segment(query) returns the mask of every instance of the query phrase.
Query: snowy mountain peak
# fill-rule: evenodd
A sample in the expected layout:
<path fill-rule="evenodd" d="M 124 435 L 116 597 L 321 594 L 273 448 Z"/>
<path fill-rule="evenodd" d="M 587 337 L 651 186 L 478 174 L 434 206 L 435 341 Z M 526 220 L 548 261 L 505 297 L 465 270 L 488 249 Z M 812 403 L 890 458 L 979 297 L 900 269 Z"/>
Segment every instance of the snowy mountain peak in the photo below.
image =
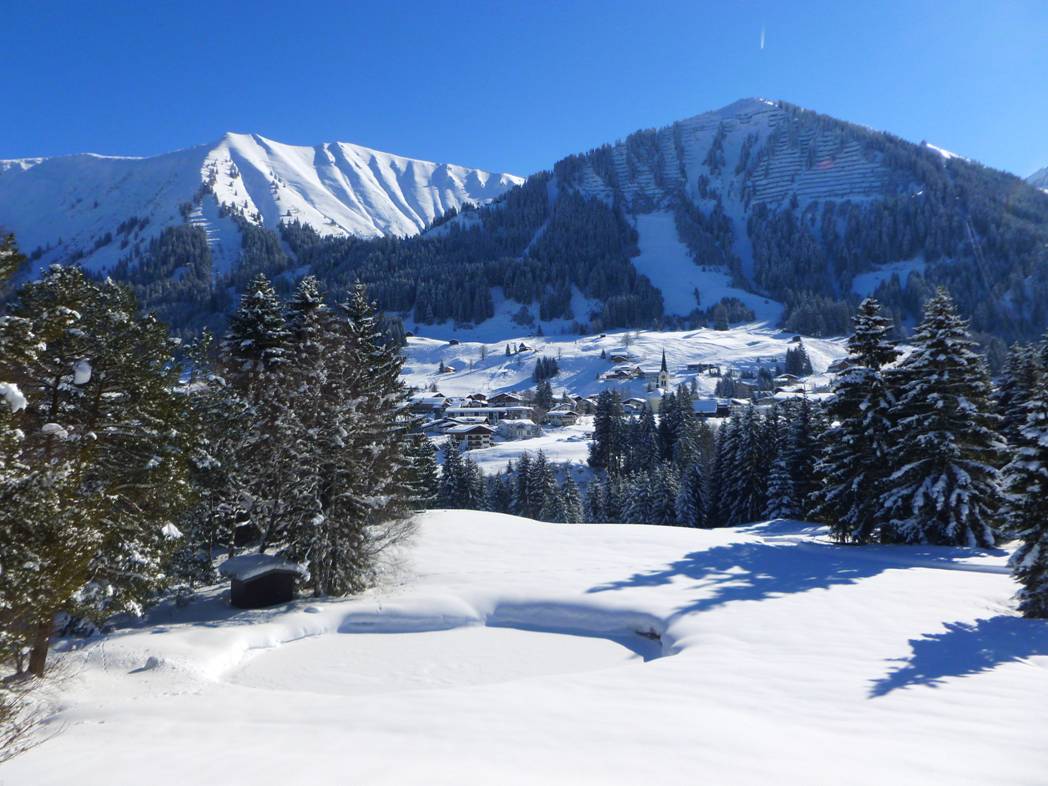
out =
<path fill-rule="evenodd" d="M 1027 178 L 1027 182 L 1036 187 L 1048 192 L 1048 167 L 1044 167 Z"/>
<path fill-rule="evenodd" d="M 239 231 L 229 213 L 237 213 L 249 222 L 275 229 L 281 222 L 300 221 L 323 235 L 352 235 L 362 237 L 404 236 L 417 234 L 440 215 L 467 202 L 486 203 L 524 180 L 512 175 L 414 159 L 343 142 L 328 142 L 310 146 L 290 145 L 252 133 L 228 132 L 215 142 L 151 157 L 137 158 L 83 154 L 44 159 L 23 159 L 0 161 L 0 226 L 15 233 L 26 252 L 36 251 L 38 266 L 72 257 L 94 271 L 110 269 L 133 248 L 143 248 L 166 227 L 188 222 L 204 227 L 219 267 L 231 265 L 240 253 Z"/>

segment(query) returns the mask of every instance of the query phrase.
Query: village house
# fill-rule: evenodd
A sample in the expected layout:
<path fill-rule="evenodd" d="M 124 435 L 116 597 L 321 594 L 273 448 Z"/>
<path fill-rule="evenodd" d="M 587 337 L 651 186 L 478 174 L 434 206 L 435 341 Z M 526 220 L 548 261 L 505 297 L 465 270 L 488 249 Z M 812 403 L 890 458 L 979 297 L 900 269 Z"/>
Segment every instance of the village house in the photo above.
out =
<path fill-rule="evenodd" d="M 534 438 L 542 435 L 542 431 L 541 427 L 529 419 L 519 419 L 517 420 L 503 420 L 499 422 L 496 428 L 496 433 L 501 437 L 508 440 L 516 440 Z"/>
<path fill-rule="evenodd" d="M 442 393 L 419 393 L 413 395 L 410 400 L 410 411 L 415 415 L 435 417 L 439 415 L 447 404 L 447 399 Z"/>
<path fill-rule="evenodd" d="M 618 366 L 601 375 L 601 379 L 606 381 L 611 380 L 627 381 L 639 377 L 642 373 L 640 367 L 630 367 Z"/>
<path fill-rule="evenodd" d="M 648 403 L 645 398 L 632 397 L 623 401 L 623 409 L 626 414 L 631 414 L 636 415 L 642 413 Z"/>
<path fill-rule="evenodd" d="M 566 426 L 575 425 L 578 421 L 579 417 L 577 413 L 570 409 L 558 407 L 546 413 L 545 422 L 550 425 L 559 426 Z"/>
<path fill-rule="evenodd" d="M 493 407 L 512 406 L 523 404 L 524 400 L 521 396 L 510 393 L 500 393 L 492 396 L 488 400 L 488 405 Z"/>
<path fill-rule="evenodd" d="M 471 450 L 487 448 L 492 446 L 492 435 L 496 432 L 493 428 L 485 423 L 464 423 L 452 426 L 446 429 L 445 433 L 449 436 L 451 442 L 460 449 Z"/>
<path fill-rule="evenodd" d="M 609 350 L 606 353 L 606 358 L 611 362 L 616 364 L 629 362 L 631 360 L 631 356 L 628 350 L 621 348 Z"/>
<path fill-rule="evenodd" d="M 576 412 L 582 415 L 590 415 L 595 413 L 596 409 L 596 399 L 592 398 L 586 398 L 576 395 L 571 397 L 572 403 Z"/>
<path fill-rule="evenodd" d="M 693 412 L 701 418 L 725 418 L 730 416 L 731 412 L 731 406 L 729 401 L 725 399 L 709 398 L 697 398 L 692 401 Z"/>
<path fill-rule="evenodd" d="M 704 362 L 694 362 L 686 365 L 686 371 L 693 373 L 705 373 L 709 376 L 717 377 L 721 376 L 721 370 L 719 364 Z"/>
<path fill-rule="evenodd" d="M 533 419 L 534 411 L 532 407 L 524 405 L 516 405 L 512 406 L 475 406 L 449 407 L 445 409 L 444 414 L 449 417 L 456 418 L 462 416 L 480 416 L 489 423 L 494 424 L 502 420 Z"/>

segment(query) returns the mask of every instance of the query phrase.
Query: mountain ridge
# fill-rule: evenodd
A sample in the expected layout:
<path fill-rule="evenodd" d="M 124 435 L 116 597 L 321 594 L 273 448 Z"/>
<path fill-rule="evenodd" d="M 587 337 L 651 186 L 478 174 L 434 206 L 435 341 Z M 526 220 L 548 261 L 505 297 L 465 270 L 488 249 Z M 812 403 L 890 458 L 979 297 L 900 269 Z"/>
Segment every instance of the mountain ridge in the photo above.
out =
<path fill-rule="evenodd" d="M 1031 174 L 1026 180 L 1030 184 L 1042 190 L 1048 190 L 1048 166 L 1047 166 Z"/>
<path fill-rule="evenodd" d="M 285 289 L 306 272 L 316 275 L 335 299 L 356 279 L 365 282 L 379 305 L 417 332 L 441 323 L 468 329 L 499 316 L 497 324 L 586 333 L 619 327 L 686 328 L 761 320 L 813 335 L 837 335 L 849 330 L 851 310 L 862 296 L 877 295 L 902 331 L 918 319 L 923 301 L 938 286 L 948 286 L 976 331 L 1012 340 L 1038 335 L 1048 320 L 1048 196 L 1020 180 L 924 141 L 920 144 L 780 101 L 749 98 L 562 159 L 527 180 L 401 157 L 339 142 L 294 147 L 254 134 L 227 134 L 217 143 L 140 161 L 83 158 L 75 162 L 111 172 L 106 186 L 133 206 L 157 199 L 124 171 L 144 166 L 157 169 L 145 185 L 186 179 L 197 187 L 190 201 L 168 206 L 163 233 L 143 241 L 141 216 L 128 218 L 80 263 L 111 270 L 172 324 L 215 324 L 253 274 L 264 273 Z M 32 182 L 53 165 L 46 161 L 0 177 L 0 223 L 5 223 L 3 184 Z M 66 247 L 33 253 L 38 262 L 79 260 Z M 31 192 L 20 191 L 19 204 L 41 214 Z M 19 235 L 24 249 L 33 250 L 32 240 Z"/>
<path fill-rule="evenodd" d="M 216 141 L 153 156 L 135 157 L 84 153 L 47 158 L 10 159 L 0 163 L 0 224 L 16 233 L 24 249 L 34 255 L 37 269 L 46 263 L 73 259 L 94 272 L 108 272 L 136 246 L 141 250 L 166 227 L 188 222 L 204 227 L 223 271 L 235 264 L 240 246 L 237 227 L 228 220 L 228 213 L 237 212 L 248 222 L 273 228 L 282 220 L 296 220 L 313 226 L 320 234 L 377 237 L 415 235 L 440 215 L 467 202 L 486 203 L 524 179 L 513 175 L 407 157 L 344 142 L 325 142 L 310 146 L 288 145 L 257 134 L 228 132 Z M 134 227 L 130 233 L 117 231 L 130 221 Z"/>

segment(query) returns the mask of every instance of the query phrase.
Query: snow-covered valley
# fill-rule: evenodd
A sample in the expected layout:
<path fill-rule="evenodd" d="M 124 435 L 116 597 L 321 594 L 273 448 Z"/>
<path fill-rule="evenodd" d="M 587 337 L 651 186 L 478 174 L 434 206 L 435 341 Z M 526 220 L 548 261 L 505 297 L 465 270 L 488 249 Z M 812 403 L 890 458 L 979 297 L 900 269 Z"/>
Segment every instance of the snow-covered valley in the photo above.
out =
<path fill-rule="evenodd" d="M 183 609 L 161 605 L 140 623 L 86 643 L 65 642 L 51 739 L 8 764 L 1 773 L 4 784 L 173 784 L 221 782 L 239 784 L 588 783 L 881 784 L 1040 784 L 1048 761 L 1042 733 L 1048 690 L 1048 624 L 1014 616 L 1005 550 L 830 545 L 821 527 L 785 520 L 717 531 L 623 525 L 557 525 L 480 512 L 436 511 L 422 515 L 414 537 L 386 564 L 380 586 L 352 600 L 307 600 L 262 611 L 232 611 L 216 588 Z"/>

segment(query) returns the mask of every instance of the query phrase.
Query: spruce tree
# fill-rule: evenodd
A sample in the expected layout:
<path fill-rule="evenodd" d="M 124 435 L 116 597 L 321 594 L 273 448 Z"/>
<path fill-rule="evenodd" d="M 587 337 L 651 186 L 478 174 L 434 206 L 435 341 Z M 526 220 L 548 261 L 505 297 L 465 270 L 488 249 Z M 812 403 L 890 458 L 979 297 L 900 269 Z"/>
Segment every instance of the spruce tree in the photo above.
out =
<path fill-rule="evenodd" d="M 814 495 L 812 517 L 829 524 L 836 541 L 864 543 L 879 535 L 881 524 L 879 498 L 883 492 L 889 460 L 889 411 L 893 403 L 882 369 L 896 359 L 899 353 L 889 339 L 893 326 L 891 320 L 881 314 L 879 304 L 870 297 L 859 305 L 854 321 L 855 331 L 849 340 L 847 365 L 834 382 L 832 398 L 825 404 L 827 418 L 837 424 L 826 430 L 821 440 L 820 456 L 816 468 L 821 482 Z"/>
<path fill-rule="evenodd" d="M 959 317 L 947 292 L 941 289 L 926 304 L 923 319 L 912 338 L 913 351 L 892 375 L 899 387 L 897 402 L 890 412 L 892 445 L 888 453 L 892 471 L 881 499 L 891 538 L 903 542 L 990 547 L 995 541 L 995 527 L 999 522 L 1000 496 L 998 471 L 1003 444 L 995 431 L 999 419 L 991 410 L 989 377 L 982 359 L 976 354 L 964 320 Z"/>
<path fill-rule="evenodd" d="M 530 454 L 526 452 L 518 460 L 513 502 L 513 511 L 516 516 L 529 517 L 532 509 L 532 505 L 529 495 L 532 460 Z"/>
<path fill-rule="evenodd" d="M 539 451 L 532 462 L 527 481 L 528 485 L 528 508 L 526 516 L 537 520 L 556 521 L 563 514 L 559 506 L 560 500 L 555 475 L 543 451 Z"/>
<path fill-rule="evenodd" d="M 646 519 L 647 523 L 662 525 L 677 525 L 676 505 L 680 492 L 680 481 L 678 472 L 672 463 L 664 462 L 656 467 L 651 476 L 653 484 L 650 494 L 649 508 L 648 515 Z"/>
<path fill-rule="evenodd" d="M 649 406 L 645 406 L 637 423 L 631 444 L 632 461 L 630 463 L 630 470 L 637 472 L 645 472 L 654 471 L 660 460 L 659 436 L 654 414 Z"/>
<path fill-rule="evenodd" d="M 676 502 L 676 512 L 677 522 L 683 526 L 700 528 L 707 526 L 706 511 L 707 493 L 706 495 L 705 475 L 700 462 L 696 461 L 687 467 L 681 480 L 679 493 Z"/>
<path fill-rule="evenodd" d="M 1010 560 L 1013 575 L 1021 586 L 1017 596 L 1019 610 L 1027 617 L 1048 618 L 1048 387 L 1042 377 L 1034 386 L 1025 407 L 1026 421 L 1019 433 L 1020 442 L 1013 458 L 1004 470 L 1005 497 L 1004 512 L 1008 530 L 1019 538 L 1020 544 Z"/>
<path fill-rule="evenodd" d="M 563 519 L 565 523 L 579 523 L 583 521 L 583 513 L 581 497 L 578 486 L 572 477 L 569 470 L 561 487 L 561 494 L 563 501 L 564 518 Z"/>
<path fill-rule="evenodd" d="M 994 401 L 997 414 L 1002 418 L 998 431 L 1009 445 L 1017 445 L 1022 442 L 1020 431 L 1025 425 L 1027 413 L 1025 405 L 1034 394 L 1040 372 L 1039 355 L 1035 348 L 1029 345 L 1015 343 L 1009 349 L 1007 361 L 998 386 L 994 393 Z"/>
<path fill-rule="evenodd" d="M 595 479 L 588 484 L 585 505 L 585 519 L 590 522 L 601 523 L 609 521 L 607 500 L 608 492 L 607 480 Z"/>
<path fill-rule="evenodd" d="M 626 447 L 624 434 L 625 428 L 625 419 L 622 402 L 618 392 L 605 390 L 599 394 L 594 419 L 594 430 L 589 450 L 588 464 L 594 469 L 605 470 L 613 474 L 622 470 Z"/>
<path fill-rule="evenodd" d="M 764 517 L 768 519 L 790 519 L 799 518 L 803 515 L 797 502 L 797 495 L 791 478 L 788 459 L 789 454 L 787 449 L 781 449 L 773 462 L 768 481 L 767 501 L 764 513 Z"/>
<path fill-rule="evenodd" d="M 732 431 L 730 474 L 725 485 L 727 494 L 722 509 L 727 511 L 726 520 L 731 525 L 757 521 L 762 517 L 766 503 L 766 489 L 765 450 L 761 438 L 761 424 L 755 407 L 748 407 L 736 420 L 736 426 Z"/>
<path fill-rule="evenodd" d="M 649 522 L 651 518 L 652 502 L 653 478 L 649 472 L 634 472 L 623 478 L 622 495 L 621 521 L 625 523 L 643 524 Z"/>

